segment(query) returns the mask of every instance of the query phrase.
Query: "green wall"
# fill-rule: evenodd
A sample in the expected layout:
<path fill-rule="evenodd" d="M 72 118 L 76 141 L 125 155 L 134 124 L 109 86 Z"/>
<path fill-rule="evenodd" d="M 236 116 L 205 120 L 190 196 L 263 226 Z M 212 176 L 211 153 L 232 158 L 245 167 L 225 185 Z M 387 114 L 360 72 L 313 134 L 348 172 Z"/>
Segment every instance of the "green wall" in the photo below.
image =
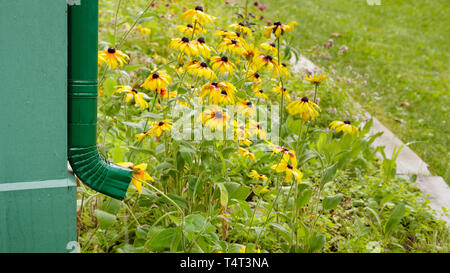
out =
<path fill-rule="evenodd" d="M 0 0 L 0 189 L 0 252 L 64 252 L 68 242 L 76 239 L 76 185 L 68 178 L 67 167 L 67 0 Z"/>

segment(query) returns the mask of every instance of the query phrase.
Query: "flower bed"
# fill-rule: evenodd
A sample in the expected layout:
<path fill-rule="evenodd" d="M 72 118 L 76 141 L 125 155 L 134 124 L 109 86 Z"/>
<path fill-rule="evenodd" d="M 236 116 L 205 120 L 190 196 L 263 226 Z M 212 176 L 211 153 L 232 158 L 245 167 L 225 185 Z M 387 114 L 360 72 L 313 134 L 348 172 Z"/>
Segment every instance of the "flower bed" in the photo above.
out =
<path fill-rule="evenodd" d="M 84 187 L 79 190 L 79 227 L 82 250 L 88 252 L 385 252 L 448 251 L 449 234 L 446 226 L 431 215 L 426 199 L 419 193 L 413 182 L 395 176 L 395 165 L 392 160 L 378 161 L 370 144 L 378 136 L 369 136 L 370 121 L 361 129 L 358 114 L 345 90 L 324 72 L 307 75 L 292 74 L 288 60 L 299 52 L 292 44 L 291 32 L 301 18 L 283 18 L 270 24 L 261 18 L 268 16 L 262 3 L 222 3 L 218 1 L 204 1 L 208 5 L 196 6 L 192 1 L 134 1 L 132 5 L 126 1 L 116 1 L 114 6 L 109 2 L 101 0 L 99 69 L 100 81 L 99 147 L 109 158 L 123 166 L 134 170 L 133 184 L 123 202 L 97 194 Z"/>

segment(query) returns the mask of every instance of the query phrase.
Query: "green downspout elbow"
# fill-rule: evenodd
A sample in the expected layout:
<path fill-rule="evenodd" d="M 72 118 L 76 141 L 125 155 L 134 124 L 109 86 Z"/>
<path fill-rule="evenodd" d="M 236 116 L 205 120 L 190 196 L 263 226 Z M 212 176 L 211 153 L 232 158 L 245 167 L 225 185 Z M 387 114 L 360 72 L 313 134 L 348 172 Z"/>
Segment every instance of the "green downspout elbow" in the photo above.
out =
<path fill-rule="evenodd" d="M 69 161 L 74 172 L 80 180 L 91 188 L 97 191 L 123 201 L 132 178 L 132 170 L 117 165 L 106 160 L 99 152 L 96 144 L 97 132 L 97 103 L 98 85 L 97 81 L 98 53 L 98 0 L 82 0 L 77 4 L 69 5 L 68 11 L 69 41 L 68 97 L 69 111 L 68 121 L 69 125 L 68 151 Z"/>

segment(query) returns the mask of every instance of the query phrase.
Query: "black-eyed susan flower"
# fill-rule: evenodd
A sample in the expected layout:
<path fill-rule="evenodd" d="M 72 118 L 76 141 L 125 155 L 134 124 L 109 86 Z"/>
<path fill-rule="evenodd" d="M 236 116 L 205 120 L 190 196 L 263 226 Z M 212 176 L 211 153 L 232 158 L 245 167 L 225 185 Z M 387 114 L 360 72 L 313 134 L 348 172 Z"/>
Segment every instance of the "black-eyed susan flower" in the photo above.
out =
<path fill-rule="evenodd" d="M 267 176 L 265 175 L 259 174 L 256 170 L 252 170 L 248 176 L 251 178 L 253 178 L 260 181 L 264 181 L 263 182 L 268 180 Z"/>
<path fill-rule="evenodd" d="M 269 70 L 273 70 L 274 69 L 278 66 L 277 61 L 278 60 L 270 55 L 259 54 L 261 55 L 259 55 L 254 57 L 252 63 L 252 68 L 257 71 L 265 67 Z"/>
<path fill-rule="evenodd" d="M 161 89 L 156 91 L 158 92 L 158 93 L 161 98 L 173 98 L 177 96 L 177 92 L 175 91 L 169 91 L 165 88 Z"/>
<path fill-rule="evenodd" d="M 160 137 L 164 131 L 170 131 L 172 128 L 172 124 L 170 120 L 166 119 L 158 122 L 154 122 L 150 121 L 148 124 L 152 127 L 151 128 L 149 131 L 150 135 L 153 136 Z"/>
<path fill-rule="evenodd" d="M 194 8 L 196 9 L 190 9 L 186 11 L 181 15 L 181 19 L 186 21 L 190 23 L 194 23 L 196 22 L 201 24 L 202 25 L 206 25 L 211 24 L 214 20 L 215 19 L 213 16 L 206 14 L 201 6 L 198 6 Z"/>
<path fill-rule="evenodd" d="M 235 32 L 228 31 L 224 30 L 218 30 L 214 32 L 214 35 L 219 36 L 223 39 L 228 39 L 233 40 L 231 39 L 237 40 L 241 39 L 241 37 L 239 33 Z"/>
<path fill-rule="evenodd" d="M 198 117 L 197 121 L 201 121 L 203 125 L 210 127 L 213 132 L 216 128 L 220 131 L 222 131 L 227 125 L 227 113 L 221 109 L 220 109 L 216 106 L 214 106 L 209 109 L 206 110 Z"/>
<path fill-rule="evenodd" d="M 265 93 L 263 89 L 258 89 L 255 91 L 255 95 L 259 98 L 261 98 L 265 100 L 268 100 L 268 96 Z"/>
<path fill-rule="evenodd" d="M 212 69 L 217 71 L 218 70 L 220 74 L 227 74 L 225 73 L 233 74 L 233 67 L 234 65 L 232 64 L 227 56 L 223 56 L 221 57 L 217 56 L 210 59 L 211 63 Z"/>
<path fill-rule="evenodd" d="M 209 58 L 211 54 L 211 50 L 213 52 L 215 52 L 215 50 L 206 44 L 205 38 L 203 37 L 201 37 L 196 40 L 192 42 L 196 48 L 197 50 L 196 56 L 201 55 Z"/>
<path fill-rule="evenodd" d="M 127 104 L 130 100 L 134 99 L 136 105 L 139 105 L 141 109 L 145 109 L 148 108 L 148 104 L 146 100 L 145 99 L 145 95 L 142 93 L 140 93 L 135 89 L 130 86 L 126 85 L 127 86 L 120 86 L 120 88 L 116 90 L 116 93 L 127 93 L 126 98 L 126 100 Z"/>
<path fill-rule="evenodd" d="M 167 88 L 170 83 L 171 79 L 171 77 L 163 70 L 161 71 L 156 71 L 149 75 L 145 81 L 141 86 L 142 87 L 148 90 L 155 91 L 162 89 Z"/>
<path fill-rule="evenodd" d="M 145 131 L 147 132 L 140 133 L 135 135 L 138 140 L 138 141 L 142 141 L 145 137 L 151 137 L 152 135 L 150 131 Z"/>
<path fill-rule="evenodd" d="M 246 50 L 245 50 L 243 45 L 241 41 L 239 40 L 233 39 L 229 39 L 225 38 L 223 42 L 218 46 L 218 50 L 221 51 L 226 51 L 232 54 L 241 55 L 243 55 L 244 54 Z"/>
<path fill-rule="evenodd" d="M 198 51 L 197 47 L 194 43 L 190 41 L 188 37 L 182 37 L 184 38 L 180 38 L 172 39 L 170 43 L 169 42 L 169 47 L 175 49 L 179 50 L 179 51 L 188 55 L 198 55 Z"/>
<path fill-rule="evenodd" d="M 256 161 L 256 158 L 253 153 L 248 150 L 244 148 L 239 147 L 238 154 L 244 157 L 245 158 L 249 159 L 253 161 Z"/>
<path fill-rule="evenodd" d="M 255 82 L 257 83 L 261 83 L 262 81 L 260 74 L 251 69 L 249 69 L 247 73 L 247 77 L 249 81 Z"/>
<path fill-rule="evenodd" d="M 190 23 L 186 25 L 180 25 L 176 27 L 178 31 L 185 35 L 191 36 L 193 33 L 194 32 L 195 32 L 194 34 L 199 34 L 205 32 L 205 30 L 199 25 L 196 26 L 195 31 L 192 24 Z"/>
<path fill-rule="evenodd" d="M 275 57 L 278 53 L 278 50 L 275 44 L 274 43 L 264 42 L 266 43 L 262 43 L 260 46 L 262 49 L 268 51 L 271 55 L 275 55 Z"/>
<path fill-rule="evenodd" d="M 124 64 L 126 64 L 129 59 L 128 55 L 117 49 L 112 47 L 111 47 L 106 50 L 98 52 L 98 58 L 100 62 L 99 61 L 100 64 L 104 61 L 107 65 L 113 69 L 115 69 L 118 65 L 121 66 Z"/>
<path fill-rule="evenodd" d="M 279 76 L 277 75 L 288 78 L 291 75 L 288 69 L 286 64 L 285 63 L 281 63 L 281 65 L 277 66 L 275 70 L 274 68 L 273 77 L 275 78 Z"/>
<path fill-rule="evenodd" d="M 254 116 L 256 113 L 256 109 L 254 105 L 250 100 L 246 99 L 239 99 L 238 107 L 238 111 L 245 114 L 245 116 Z"/>
<path fill-rule="evenodd" d="M 147 164 L 142 164 L 134 165 L 133 163 L 129 162 L 121 162 L 117 165 L 133 170 L 133 173 L 132 182 L 136 188 L 140 196 L 141 193 L 142 195 L 142 182 L 140 181 L 148 181 L 155 182 L 155 180 L 148 174 L 146 170 L 147 168 Z"/>
<path fill-rule="evenodd" d="M 266 139 L 267 135 L 267 133 L 266 131 L 260 123 L 254 120 L 250 120 L 250 123 L 249 121 L 251 135 L 255 135 L 259 138 L 257 139 Z"/>
<path fill-rule="evenodd" d="M 272 144 L 274 143 L 267 142 L 269 146 L 272 150 L 272 155 L 281 153 L 282 155 L 282 159 L 290 164 L 295 167 L 297 167 L 297 159 L 294 151 L 285 147 L 281 147 L 283 146 Z"/>
<path fill-rule="evenodd" d="M 339 132 L 348 133 L 349 135 L 353 135 L 355 134 L 359 135 L 359 130 L 357 127 L 353 126 L 349 120 L 344 120 L 346 121 L 334 121 L 329 124 L 330 128 L 335 130 L 338 134 Z"/>
<path fill-rule="evenodd" d="M 209 96 L 211 102 L 213 97 L 217 95 L 217 94 L 221 92 L 221 90 L 219 86 L 219 83 L 215 82 L 211 82 L 213 83 L 207 83 L 201 87 L 201 90 L 200 95 L 202 98 L 206 96 Z"/>
<path fill-rule="evenodd" d="M 230 105 L 235 104 L 235 100 L 234 91 L 230 90 L 223 89 L 218 93 L 214 93 L 212 96 L 212 100 L 214 104 L 221 104 Z"/>
<path fill-rule="evenodd" d="M 193 75 L 196 75 L 201 77 L 205 77 L 205 78 L 210 80 L 212 79 L 216 79 L 217 77 L 212 69 L 209 68 L 206 62 L 196 62 L 186 67 L 187 72 Z"/>
<path fill-rule="evenodd" d="M 287 182 L 291 182 L 294 176 L 297 182 L 297 183 L 301 183 L 303 176 L 302 172 L 301 172 L 295 167 L 283 159 L 277 164 L 272 166 L 271 168 L 275 170 L 278 173 L 284 172 L 285 174 L 285 181 Z"/>
<path fill-rule="evenodd" d="M 295 115 L 299 114 L 303 121 L 312 120 L 319 116 L 320 107 L 318 105 L 311 101 L 305 96 L 302 99 L 291 102 L 286 108 L 290 115 Z"/>
<path fill-rule="evenodd" d="M 327 75 L 325 74 L 317 74 L 315 75 L 309 75 L 305 77 L 305 80 L 311 83 L 315 84 L 319 84 L 326 80 L 327 79 Z"/>
<path fill-rule="evenodd" d="M 235 23 L 230 25 L 229 27 L 240 33 L 247 35 L 251 35 L 252 34 L 252 30 L 247 26 L 243 23 L 241 22 L 239 23 Z"/>
<path fill-rule="evenodd" d="M 290 22 L 286 24 L 282 24 L 280 21 L 276 22 L 271 26 L 269 26 L 265 27 L 264 34 L 264 36 L 268 39 L 270 38 L 272 33 L 278 38 L 283 35 L 284 35 L 285 32 L 291 32 L 294 30 L 294 26 L 299 24 L 296 22 Z"/>
<path fill-rule="evenodd" d="M 255 44 L 250 44 L 252 45 L 247 45 L 245 48 L 245 52 L 243 53 L 243 57 L 248 61 L 252 61 L 255 56 L 257 56 L 261 55 L 261 53 L 258 48 L 253 45 Z"/>
<path fill-rule="evenodd" d="M 291 99 L 290 95 L 286 88 L 279 84 L 279 85 L 275 87 L 272 89 L 277 95 L 281 97 L 282 95 L 283 94 L 285 102 L 289 102 Z"/>

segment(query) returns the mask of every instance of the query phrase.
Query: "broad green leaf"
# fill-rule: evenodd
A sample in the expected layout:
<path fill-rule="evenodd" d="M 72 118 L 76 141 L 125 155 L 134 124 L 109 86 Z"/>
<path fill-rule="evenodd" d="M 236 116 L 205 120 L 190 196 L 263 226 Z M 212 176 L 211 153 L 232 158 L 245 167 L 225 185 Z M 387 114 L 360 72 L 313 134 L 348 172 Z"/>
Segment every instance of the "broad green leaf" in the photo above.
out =
<path fill-rule="evenodd" d="M 393 230 L 400 222 L 404 215 L 406 211 L 404 203 L 400 203 L 394 208 L 390 217 L 385 226 L 384 231 L 385 229 L 385 234 L 388 234 L 393 231 Z"/>
<path fill-rule="evenodd" d="M 322 249 L 326 242 L 326 236 L 323 234 L 315 231 L 312 235 L 311 241 L 309 249 L 310 253 L 311 252 L 317 251 Z"/>
<path fill-rule="evenodd" d="M 170 193 L 166 195 L 177 204 L 177 205 L 181 207 L 181 208 L 188 209 L 188 203 L 185 198 L 182 197 L 174 194 L 170 194 Z M 163 196 L 161 196 L 160 200 L 169 204 L 172 204 L 173 206 L 173 203 L 165 197 Z"/>
<path fill-rule="evenodd" d="M 150 250 L 157 251 L 161 251 L 165 250 L 170 249 L 173 239 L 177 237 L 176 233 L 178 228 L 168 228 L 154 234 L 150 233 L 150 240 L 145 243 L 145 247 Z"/>
<path fill-rule="evenodd" d="M 105 229 L 109 228 L 110 227 L 114 224 L 116 220 L 116 216 L 105 211 L 101 210 L 97 209 L 99 210 L 95 210 L 95 215 L 98 221 L 100 228 Z"/>
<path fill-rule="evenodd" d="M 298 197 L 296 201 L 296 204 L 297 208 L 301 208 L 308 203 L 312 195 L 312 191 L 309 187 L 308 189 L 304 189 L 303 191 L 299 192 Z"/>
<path fill-rule="evenodd" d="M 104 81 L 103 85 L 105 93 L 108 97 L 112 95 L 113 95 L 116 90 L 117 83 L 116 80 L 112 79 L 113 78 L 109 78 Z"/>
<path fill-rule="evenodd" d="M 217 186 L 219 187 L 220 191 L 220 202 L 222 207 L 225 208 L 227 207 L 228 203 L 228 192 L 224 184 L 220 183 L 218 183 Z"/>
<path fill-rule="evenodd" d="M 343 197 L 343 194 L 337 194 L 337 195 L 325 197 L 323 201 L 322 200 L 322 205 L 325 211 L 326 210 L 331 210 L 337 207 L 337 206 L 341 201 Z"/>
<path fill-rule="evenodd" d="M 328 167 L 327 167 L 323 173 L 322 179 L 321 182 L 321 188 L 323 188 L 325 184 L 331 181 L 334 177 L 336 173 L 337 169 L 337 163 L 336 163 L 332 165 Z"/>
<path fill-rule="evenodd" d="M 115 215 L 119 212 L 120 208 L 121 208 L 122 202 L 116 199 L 108 197 L 107 196 L 105 201 L 104 201 L 102 205 L 101 210 L 109 213 Z"/>
<path fill-rule="evenodd" d="M 123 152 L 120 146 L 121 145 L 116 144 L 113 149 L 112 152 L 112 161 L 118 163 L 118 162 L 122 162 L 124 161 Z"/>

